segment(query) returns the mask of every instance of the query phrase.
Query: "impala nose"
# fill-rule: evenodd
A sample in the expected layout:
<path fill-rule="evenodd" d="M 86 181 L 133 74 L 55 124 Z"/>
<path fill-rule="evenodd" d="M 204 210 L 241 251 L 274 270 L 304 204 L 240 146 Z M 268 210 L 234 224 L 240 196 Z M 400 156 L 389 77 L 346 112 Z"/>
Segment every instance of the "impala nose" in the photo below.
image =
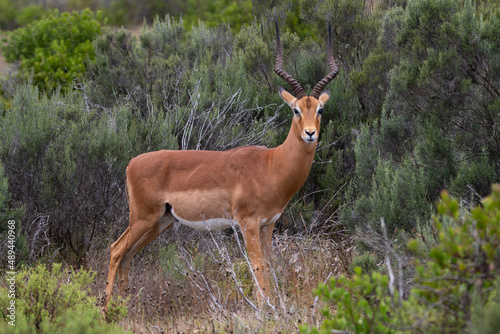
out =
<path fill-rule="evenodd" d="M 306 137 L 306 141 L 314 141 L 316 139 L 315 134 L 316 134 L 316 130 L 314 129 L 305 129 L 305 132 L 307 136 Z"/>

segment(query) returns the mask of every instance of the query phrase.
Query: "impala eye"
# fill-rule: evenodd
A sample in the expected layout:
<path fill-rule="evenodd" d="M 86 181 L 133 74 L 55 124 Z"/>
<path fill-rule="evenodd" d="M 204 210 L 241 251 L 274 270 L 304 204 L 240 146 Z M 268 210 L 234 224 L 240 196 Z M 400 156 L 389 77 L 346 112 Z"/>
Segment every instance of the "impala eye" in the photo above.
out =
<path fill-rule="evenodd" d="M 318 114 L 321 115 L 323 111 L 323 108 L 319 108 L 317 111 Z"/>
<path fill-rule="evenodd" d="M 293 108 L 293 111 L 296 116 L 299 115 L 300 115 L 300 110 L 297 108 Z"/>

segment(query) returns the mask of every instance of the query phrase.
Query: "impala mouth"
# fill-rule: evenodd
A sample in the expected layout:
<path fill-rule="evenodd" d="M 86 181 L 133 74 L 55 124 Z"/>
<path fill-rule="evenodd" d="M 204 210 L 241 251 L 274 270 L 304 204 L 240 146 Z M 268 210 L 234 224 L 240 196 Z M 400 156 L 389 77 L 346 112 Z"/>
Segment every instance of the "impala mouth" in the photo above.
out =
<path fill-rule="evenodd" d="M 315 142 L 317 138 L 315 137 L 317 136 L 313 136 L 311 137 L 307 137 L 303 138 L 305 137 L 301 138 L 307 143 L 310 143 Z"/>

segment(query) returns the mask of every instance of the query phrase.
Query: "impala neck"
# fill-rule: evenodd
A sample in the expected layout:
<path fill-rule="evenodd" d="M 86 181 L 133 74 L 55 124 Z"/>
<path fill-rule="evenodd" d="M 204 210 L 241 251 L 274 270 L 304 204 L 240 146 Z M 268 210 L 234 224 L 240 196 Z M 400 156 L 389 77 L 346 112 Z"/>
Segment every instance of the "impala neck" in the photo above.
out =
<path fill-rule="evenodd" d="M 296 134 L 292 124 L 292 127 L 284 143 L 274 149 L 273 161 L 272 166 L 282 188 L 285 192 L 289 200 L 302 186 L 305 182 L 309 174 L 314 157 L 317 141 L 313 143 L 306 143 Z"/>

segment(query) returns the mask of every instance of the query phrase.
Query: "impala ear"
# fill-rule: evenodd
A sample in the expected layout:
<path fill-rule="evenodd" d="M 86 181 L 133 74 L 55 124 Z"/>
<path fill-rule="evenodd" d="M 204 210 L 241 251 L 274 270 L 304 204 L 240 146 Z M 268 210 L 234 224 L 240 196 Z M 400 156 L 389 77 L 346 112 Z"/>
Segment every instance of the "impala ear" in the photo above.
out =
<path fill-rule="evenodd" d="M 329 100 L 330 96 L 329 92 L 330 91 L 327 90 L 323 91 L 320 95 L 318 99 L 323 106 L 328 100 Z"/>
<path fill-rule="evenodd" d="M 296 98 L 291 94 L 281 87 L 279 87 L 279 91 L 280 95 L 285 102 L 291 107 L 293 106 L 293 104 L 296 100 Z"/>

